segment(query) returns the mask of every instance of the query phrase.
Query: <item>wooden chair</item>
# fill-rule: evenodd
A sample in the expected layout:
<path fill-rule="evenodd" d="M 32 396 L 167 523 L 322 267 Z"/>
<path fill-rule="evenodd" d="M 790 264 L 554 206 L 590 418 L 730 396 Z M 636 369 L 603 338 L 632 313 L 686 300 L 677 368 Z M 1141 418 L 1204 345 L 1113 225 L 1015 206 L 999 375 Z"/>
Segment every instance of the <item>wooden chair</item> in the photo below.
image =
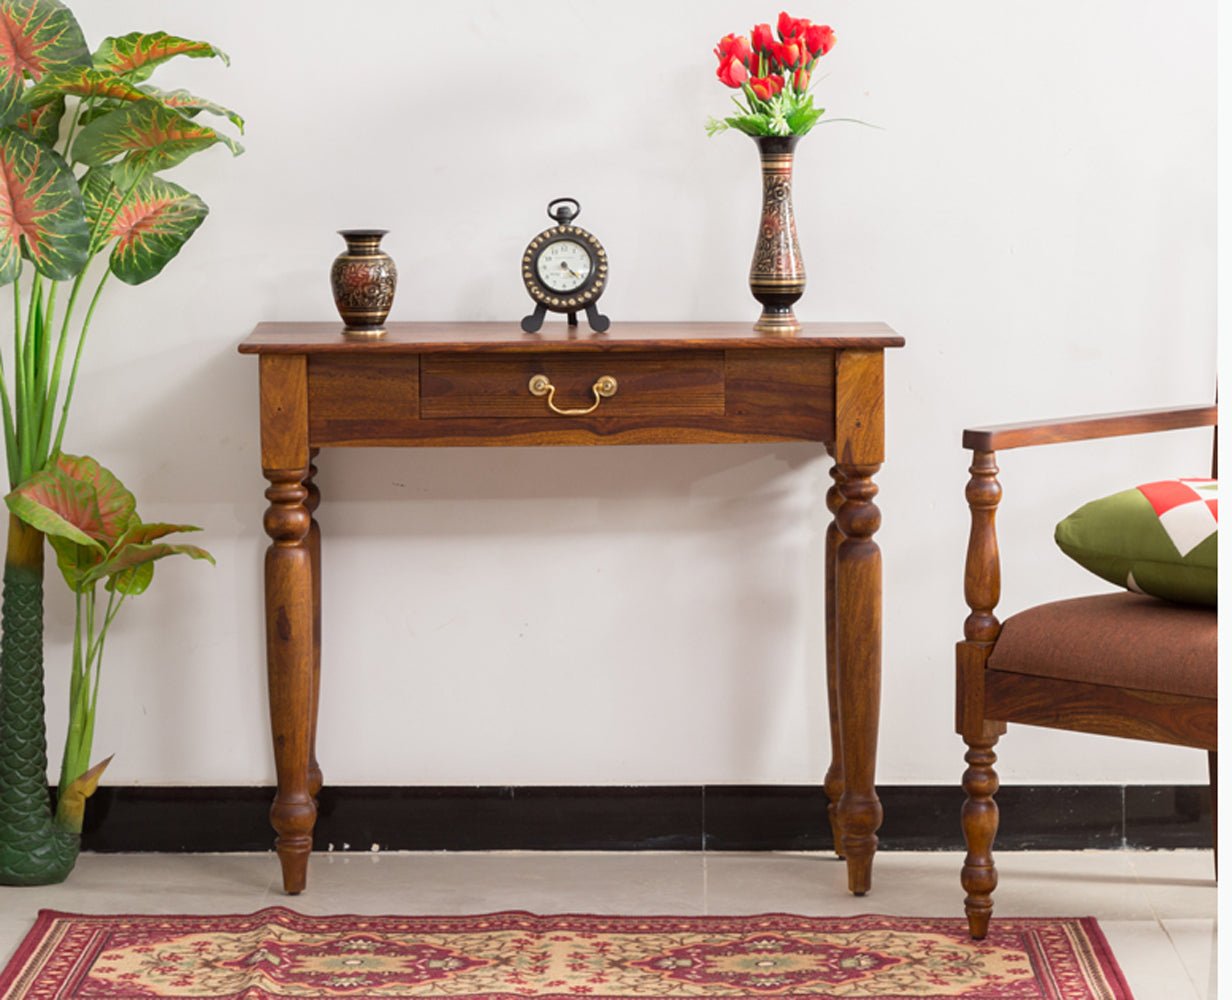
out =
<path fill-rule="evenodd" d="M 1010 722 L 1183 745 L 1207 750 L 1214 808 L 1216 768 L 1216 609 L 1183 606 L 1132 593 L 1115 593 L 1055 602 L 1032 608 L 999 622 L 994 612 L 1000 596 L 1000 567 L 994 517 L 1002 494 L 995 452 L 1022 447 L 1215 425 L 1217 406 L 1198 406 L 965 430 L 962 445 L 974 453 L 966 494 L 972 517 L 965 572 L 965 597 L 970 609 L 957 650 L 957 730 L 967 745 L 962 821 L 967 850 L 961 878 L 971 936 L 978 939 L 987 934 L 997 876 L 991 850 L 998 824 L 995 744 Z"/>

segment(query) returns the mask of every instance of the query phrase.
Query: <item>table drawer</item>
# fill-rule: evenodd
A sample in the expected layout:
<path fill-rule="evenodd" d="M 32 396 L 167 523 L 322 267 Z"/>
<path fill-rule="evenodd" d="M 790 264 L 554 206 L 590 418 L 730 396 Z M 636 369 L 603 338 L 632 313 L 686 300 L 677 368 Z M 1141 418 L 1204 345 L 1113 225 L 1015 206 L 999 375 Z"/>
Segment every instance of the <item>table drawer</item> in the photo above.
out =
<path fill-rule="evenodd" d="M 543 374 L 554 388 L 551 401 L 559 410 L 582 410 L 592 407 L 597 399 L 592 388 L 600 378 L 608 377 L 616 381 L 615 394 L 601 399 L 592 416 L 598 418 L 722 416 L 725 411 L 724 355 L 722 351 L 636 354 L 467 356 L 457 355 L 422 356 L 420 376 L 420 418 L 523 418 L 564 419 L 549 408 L 548 396 L 531 394 L 531 378 Z"/>

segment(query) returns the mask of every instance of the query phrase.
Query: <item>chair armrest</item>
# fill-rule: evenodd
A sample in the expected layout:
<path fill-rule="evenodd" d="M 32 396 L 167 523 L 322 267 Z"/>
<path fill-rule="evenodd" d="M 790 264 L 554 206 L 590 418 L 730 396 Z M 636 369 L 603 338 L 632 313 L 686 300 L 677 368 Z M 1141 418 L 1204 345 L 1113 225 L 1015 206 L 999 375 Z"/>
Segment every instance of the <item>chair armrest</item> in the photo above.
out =
<path fill-rule="evenodd" d="M 1002 493 L 997 477 L 996 451 L 1014 448 L 1217 425 L 1218 405 L 1198 405 L 1030 422 L 969 429 L 963 432 L 963 447 L 974 452 L 966 492 L 971 521 L 965 568 L 965 596 L 970 612 L 964 624 L 964 646 L 976 652 L 981 668 L 1001 629 L 995 610 L 1000 598 L 1000 562 L 995 520 Z"/>
<path fill-rule="evenodd" d="M 1218 418 L 1217 405 L 1200 405 L 1099 415 L 1095 415 L 967 429 L 963 433 L 963 447 L 978 452 L 986 452 L 1031 446 L 1215 425 Z"/>

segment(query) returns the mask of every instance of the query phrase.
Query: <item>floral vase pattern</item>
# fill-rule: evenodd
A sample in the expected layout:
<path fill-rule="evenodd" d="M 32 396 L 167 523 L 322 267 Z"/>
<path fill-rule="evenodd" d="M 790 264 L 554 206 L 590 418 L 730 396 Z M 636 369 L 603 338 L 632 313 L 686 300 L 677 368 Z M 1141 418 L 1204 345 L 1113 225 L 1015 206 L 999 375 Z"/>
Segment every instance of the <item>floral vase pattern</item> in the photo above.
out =
<path fill-rule="evenodd" d="M 334 260 L 331 271 L 331 285 L 336 305 L 345 325 L 344 333 L 353 336 L 379 337 L 385 333 L 384 323 L 389 313 L 396 289 L 397 271 L 394 260 L 378 246 L 389 230 L 369 229 L 339 230 L 347 245 L 347 250 Z"/>
<path fill-rule="evenodd" d="M 752 136 L 758 145 L 763 183 L 763 205 L 749 279 L 752 295 L 764 308 L 754 328 L 761 333 L 787 335 L 797 333 L 802 328 L 791 307 L 805 291 L 806 275 L 798 241 L 792 203 L 792 180 L 795 148 L 800 136 L 763 136 Z"/>

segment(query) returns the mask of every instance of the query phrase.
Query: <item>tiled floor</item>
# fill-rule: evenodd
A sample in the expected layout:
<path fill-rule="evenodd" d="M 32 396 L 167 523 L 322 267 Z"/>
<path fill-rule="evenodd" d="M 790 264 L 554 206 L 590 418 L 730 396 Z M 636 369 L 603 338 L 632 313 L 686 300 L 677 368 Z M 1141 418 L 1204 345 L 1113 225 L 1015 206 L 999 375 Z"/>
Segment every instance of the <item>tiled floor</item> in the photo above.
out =
<path fill-rule="evenodd" d="M 962 894 L 956 879 L 962 856 L 951 853 L 886 852 L 877 858 L 873 891 L 861 900 L 846 894 L 843 864 L 828 856 L 808 854 L 645 853 L 569 854 L 522 853 L 322 855 L 311 861 L 308 892 L 296 898 L 283 896 L 273 855 L 85 855 L 65 885 L 27 889 L 0 889 L 0 950 L 7 959 L 41 908 L 88 912 L 245 912 L 276 903 L 310 913 L 455 913 L 518 909 L 537 911 L 666 914 L 786 912 L 832 914 L 960 915 Z M 1002 881 L 996 895 L 997 913 L 1005 915 L 1093 915 L 1098 918 L 1138 1000 L 1216 1000 L 1216 896 L 1211 852 L 1004 852 L 997 857 Z"/>

